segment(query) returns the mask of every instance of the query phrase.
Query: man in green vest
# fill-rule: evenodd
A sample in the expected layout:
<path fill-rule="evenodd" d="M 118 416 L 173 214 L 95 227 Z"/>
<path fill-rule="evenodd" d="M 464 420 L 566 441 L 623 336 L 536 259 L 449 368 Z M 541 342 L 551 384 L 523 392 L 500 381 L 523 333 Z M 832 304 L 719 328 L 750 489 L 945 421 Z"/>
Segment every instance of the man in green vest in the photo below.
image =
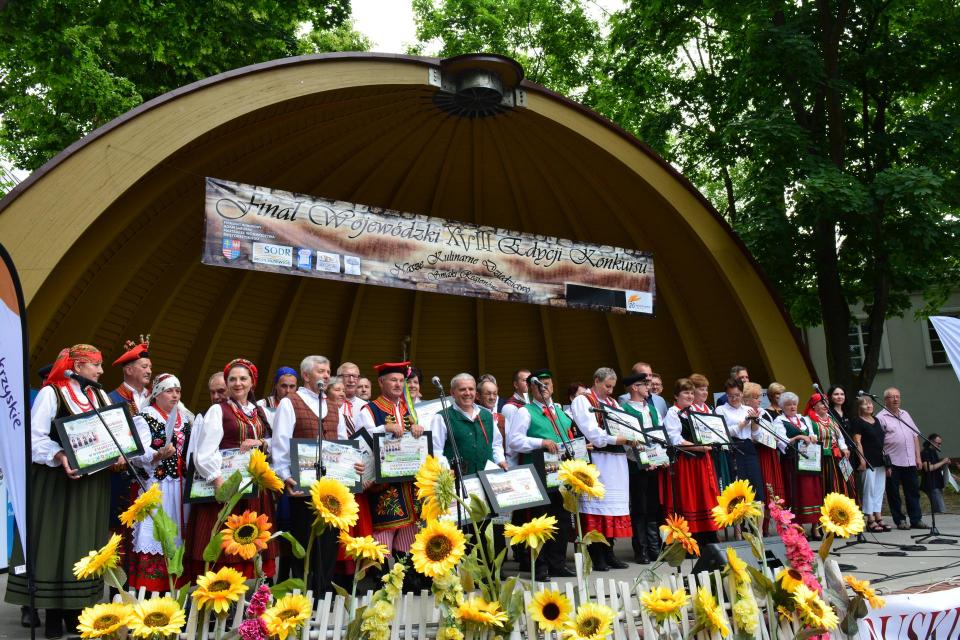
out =
<path fill-rule="evenodd" d="M 635 562 L 642 564 L 655 562 L 660 550 L 659 523 L 661 516 L 659 485 L 663 467 L 641 464 L 638 460 L 638 452 L 645 449 L 628 449 L 630 490 L 630 513 L 633 533 L 632 540 Z M 661 422 L 657 411 L 650 398 L 649 378 L 647 373 L 633 373 L 622 380 L 630 399 L 621 405 L 624 410 L 635 417 L 644 430 L 660 427 Z"/>
<path fill-rule="evenodd" d="M 467 373 L 460 373 L 451 380 L 450 392 L 454 402 L 444 411 L 438 412 L 431 421 L 431 430 L 434 448 L 434 456 L 444 456 L 453 468 L 454 452 L 453 445 L 450 440 L 447 425 L 455 438 L 463 475 L 472 475 L 485 468 L 490 461 L 504 469 L 508 467 L 505 461 L 502 435 L 494 422 L 492 412 L 476 404 L 476 382 L 473 376 Z"/>
<path fill-rule="evenodd" d="M 569 439 L 570 418 L 551 401 L 554 388 L 552 374 L 548 369 L 533 371 L 528 378 L 528 388 L 532 401 L 516 411 L 506 425 L 507 449 L 511 454 L 518 455 L 520 464 L 532 463 L 532 452 L 543 450 L 555 454 L 562 451 L 563 442 Z M 554 490 L 550 492 L 551 505 L 528 510 L 528 518 L 551 515 L 557 519 L 559 529 L 553 540 L 547 541 L 537 559 L 536 580 L 541 582 L 549 577 L 571 577 L 576 575 L 566 564 L 567 542 L 570 536 L 571 516 L 564 508 L 559 490 Z"/>

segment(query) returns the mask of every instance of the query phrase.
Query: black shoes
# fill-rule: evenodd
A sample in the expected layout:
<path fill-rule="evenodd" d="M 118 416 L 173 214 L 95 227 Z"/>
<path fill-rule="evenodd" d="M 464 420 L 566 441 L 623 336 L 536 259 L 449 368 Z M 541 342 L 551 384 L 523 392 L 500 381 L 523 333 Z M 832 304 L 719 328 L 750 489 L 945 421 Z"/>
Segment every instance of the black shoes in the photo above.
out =
<path fill-rule="evenodd" d="M 30 608 L 27 606 L 21 606 L 21 625 L 26 628 L 37 627 L 41 626 L 41 622 L 38 614 L 36 610 L 31 612 Z"/>
<path fill-rule="evenodd" d="M 54 640 L 64 636 L 63 614 L 63 610 L 57 609 L 47 609 L 45 613 L 45 637 L 49 640 Z"/>
<path fill-rule="evenodd" d="M 549 569 L 549 573 L 551 577 L 562 578 L 575 577 L 577 573 L 565 565 L 561 565 L 561 566 Z"/>
<path fill-rule="evenodd" d="M 616 569 L 624 569 L 630 567 L 627 563 L 617 559 L 611 546 L 604 549 L 605 561 L 609 568 Z"/>

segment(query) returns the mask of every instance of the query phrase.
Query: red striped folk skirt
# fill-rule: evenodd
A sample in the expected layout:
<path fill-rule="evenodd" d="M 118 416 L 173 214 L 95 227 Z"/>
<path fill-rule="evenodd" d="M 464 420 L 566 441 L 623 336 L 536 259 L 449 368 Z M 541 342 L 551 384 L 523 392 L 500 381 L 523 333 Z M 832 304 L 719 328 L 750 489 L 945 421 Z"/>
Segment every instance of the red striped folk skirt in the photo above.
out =
<path fill-rule="evenodd" d="M 799 524 L 818 523 L 823 499 L 821 479 L 819 473 L 801 473 L 796 470 L 796 458 L 787 457 L 783 466 L 784 474 L 784 482 L 787 495 L 786 504 L 796 516 L 794 522 Z"/>
<path fill-rule="evenodd" d="M 622 538 L 631 538 L 633 534 L 632 529 L 631 519 L 629 515 L 618 516 L 581 513 L 581 521 L 583 532 L 593 531 L 597 531 L 604 535 L 607 539 Z"/>
<path fill-rule="evenodd" d="M 163 593 L 170 590 L 170 585 L 164 555 L 130 551 L 128 556 L 130 569 L 128 576 L 129 586 L 134 589 L 144 587 L 146 591 Z M 174 585 L 178 588 L 188 583 L 187 575 L 181 575 Z"/>
<path fill-rule="evenodd" d="M 768 501 L 774 496 L 786 499 L 783 477 L 783 472 L 780 460 L 780 454 L 778 450 L 761 445 L 756 447 L 763 480 L 767 488 L 767 497 Z"/>
<path fill-rule="evenodd" d="M 662 503 L 665 516 L 675 512 L 687 520 L 691 533 L 708 532 L 716 531 L 717 527 L 712 516 L 712 508 L 717 505 L 717 481 L 712 461 L 709 456 L 700 454 L 694 457 L 680 453 L 674 465 L 675 477 L 672 481 L 668 471 L 661 478 L 661 491 Z M 678 488 L 678 494 L 673 496 L 673 481 Z"/>
<path fill-rule="evenodd" d="M 205 562 L 203 558 L 203 552 L 210 540 L 217 517 L 222 506 L 219 502 L 192 503 L 184 541 L 186 545 L 184 568 L 191 579 L 204 573 Z M 231 513 L 240 514 L 248 510 L 255 511 L 259 514 L 266 514 L 273 527 L 271 533 L 276 531 L 273 496 L 261 489 L 256 497 L 239 501 Z M 215 571 L 224 566 L 228 566 L 240 572 L 248 579 L 256 578 L 253 560 L 245 560 L 238 555 L 222 552 L 216 564 L 211 565 L 211 570 Z M 269 578 L 275 574 L 275 559 L 278 553 L 278 545 L 276 540 L 272 540 L 261 554 L 263 572 Z"/>

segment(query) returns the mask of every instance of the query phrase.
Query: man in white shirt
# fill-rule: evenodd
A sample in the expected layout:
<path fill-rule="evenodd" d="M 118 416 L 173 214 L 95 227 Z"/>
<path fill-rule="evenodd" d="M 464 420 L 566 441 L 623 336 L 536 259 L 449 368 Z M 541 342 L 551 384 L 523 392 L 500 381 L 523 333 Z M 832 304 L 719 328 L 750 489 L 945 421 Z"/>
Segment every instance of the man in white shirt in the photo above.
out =
<path fill-rule="evenodd" d="M 343 379 L 345 395 L 345 400 L 340 410 L 347 424 L 348 436 L 353 434 L 356 429 L 356 421 L 362 407 L 366 404 L 367 400 L 365 400 L 358 395 L 358 384 L 360 380 L 360 370 L 358 366 L 351 362 L 344 362 L 337 368 L 337 375 Z"/>
<path fill-rule="evenodd" d="M 474 377 L 467 373 L 459 373 L 450 381 L 450 393 L 454 400 L 453 406 L 444 411 L 438 412 L 433 418 L 430 426 L 435 455 L 445 457 L 453 469 L 454 449 L 449 437 L 452 430 L 461 461 L 461 466 L 465 475 L 473 474 L 485 468 L 487 462 L 491 461 L 502 468 L 508 469 L 504 454 L 503 439 L 499 430 L 494 422 L 492 413 L 476 404 L 476 383 Z"/>

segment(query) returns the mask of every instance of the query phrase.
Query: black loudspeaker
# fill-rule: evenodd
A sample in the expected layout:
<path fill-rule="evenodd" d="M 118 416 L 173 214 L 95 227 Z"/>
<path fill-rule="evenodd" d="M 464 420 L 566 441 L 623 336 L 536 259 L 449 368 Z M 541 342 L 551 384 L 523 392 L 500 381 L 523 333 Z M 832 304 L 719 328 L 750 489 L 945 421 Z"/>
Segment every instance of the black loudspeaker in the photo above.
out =
<path fill-rule="evenodd" d="M 749 542 L 745 540 L 707 544 L 701 551 L 701 556 L 693 568 L 693 573 L 724 568 L 727 564 L 727 547 L 733 547 L 741 560 L 759 570 L 760 564 L 753 554 Z M 775 573 L 779 568 L 788 566 L 784 544 L 779 537 L 768 537 L 763 539 L 768 567 Z"/>

